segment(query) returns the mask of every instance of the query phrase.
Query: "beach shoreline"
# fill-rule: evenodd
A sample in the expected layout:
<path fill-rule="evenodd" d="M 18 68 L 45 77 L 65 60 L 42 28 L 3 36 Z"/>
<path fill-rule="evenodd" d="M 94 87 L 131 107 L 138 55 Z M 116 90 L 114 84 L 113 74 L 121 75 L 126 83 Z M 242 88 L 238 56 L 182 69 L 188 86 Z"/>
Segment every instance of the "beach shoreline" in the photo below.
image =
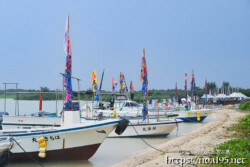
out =
<path fill-rule="evenodd" d="M 195 156 L 187 155 L 180 154 L 179 151 L 183 150 L 190 151 L 194 153 L 207 152 L 212 152 L 215 146 L 229 140 L 231 136 L 234 132 L 232 131 L 228 131 L 227 128 L 236 123 L 240 118 L 244 117 L 247 113 L 240 111 L 237 109 L 224 109 L 222 110 L 216 110 L 212 111 L 213 120 L 199 128 L 194 130 L 190 133 L 168 141 L 166 143 L 156 146 L 156 148 L 165 152 L 165 155 L 162 155 L 162 152 L 154 150 L 155 149 L 150 148 L 141 153 L 127 159 L 119 163 L 112 165 L 113 167 L 130 166 L 128 167 L 139 166 L 176 166 L 176 164 L 166 164 L 166 157 L 171 158 L 195 158 Z"/>

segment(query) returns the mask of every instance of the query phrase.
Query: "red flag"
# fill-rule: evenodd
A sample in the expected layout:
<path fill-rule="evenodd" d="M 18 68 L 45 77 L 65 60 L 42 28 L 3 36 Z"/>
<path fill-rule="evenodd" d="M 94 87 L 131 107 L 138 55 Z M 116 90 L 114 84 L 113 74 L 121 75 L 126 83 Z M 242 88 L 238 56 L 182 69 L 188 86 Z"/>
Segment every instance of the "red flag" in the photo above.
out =
<path fill-rule="evenodd" d="M 40 96 L 39 107 L 39 111 L 42 111 L 42 87 L 40 90 Z"/>
<path fill-rule="evenodd" d="M 131 79 L 130 88 L 130 92 L 133 93 L 134 91 L 132 80 Z"/>
<path fill-rule="evenodd" d="M 175 92 L 175 96 L 177 96 L 177 81 L 176 83 Z"/>

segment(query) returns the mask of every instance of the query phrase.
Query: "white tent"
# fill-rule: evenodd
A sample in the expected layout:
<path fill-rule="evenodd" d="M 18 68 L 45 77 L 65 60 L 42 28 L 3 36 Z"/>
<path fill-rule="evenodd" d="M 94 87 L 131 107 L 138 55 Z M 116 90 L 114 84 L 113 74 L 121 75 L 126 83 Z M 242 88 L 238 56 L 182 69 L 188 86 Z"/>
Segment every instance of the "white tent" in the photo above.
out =
<path fill-rule="evenodd" d="M 230 97 L 224 94 L 219 94 L 215 97 L 218 99 L 228 98 Z"/>
<path fill-rule="evenodd" d="M 247 96 L 239 92 L 240 93 L 235 92 L 229 95 L 229 96 L 233 98 L 245 98 L 243 99 L 249 98 Z"/>
<path fill-rule="evenodd" d="M 215 97 L 209 94 L 207 94 L 207 98 L 210 99 L 214 98 Z M 205 99 L 206 98 L 206 94 L 202 94 L 204 95 L 200 98 L 204 98 Z"/>
<path fill-rule="evenodd" d="M 191 98 L 188 94 L 188 102 L 191 102 Z M 182 102 L 186 102 L 186 98 L 182 98 L 181 100 Z"/>

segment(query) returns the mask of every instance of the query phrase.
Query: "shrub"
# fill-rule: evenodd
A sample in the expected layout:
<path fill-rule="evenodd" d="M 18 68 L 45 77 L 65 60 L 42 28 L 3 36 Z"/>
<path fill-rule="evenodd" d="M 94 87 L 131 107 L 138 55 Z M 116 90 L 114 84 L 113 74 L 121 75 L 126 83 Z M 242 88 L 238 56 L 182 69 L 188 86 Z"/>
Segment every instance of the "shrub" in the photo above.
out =
<path fill-rule="evenodd" d="M 246 102 L 241 103 L 239 107 L 240 110 L 246 110 L 250 111 L 250 101 L 246 101 Z"/>

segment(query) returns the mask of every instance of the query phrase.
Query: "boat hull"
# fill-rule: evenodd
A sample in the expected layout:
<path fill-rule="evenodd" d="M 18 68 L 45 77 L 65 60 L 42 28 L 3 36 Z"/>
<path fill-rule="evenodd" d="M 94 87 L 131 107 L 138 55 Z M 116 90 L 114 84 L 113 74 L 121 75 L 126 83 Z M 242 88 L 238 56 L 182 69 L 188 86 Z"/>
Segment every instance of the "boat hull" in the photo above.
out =
<path fill-rule="evenodd" d="M 190 111 L 190 115 L 189 116 L 188 111 L 179 111 L 173 112 L 173 114 L 177 114 L 180 115 L 176 118 L 179 119 L 185 122 L 201 122 L 205 120 L 205 119 L 211 112 L 211 110 L 205 109 L 203 110 L 196 110 Z M 200 120 L 198 121 L 197 116 L 197 112 L 201 113 L 200 114 Z"/>
<path fill-rule="evenodd" d="M 101 144 L 102 143 L 97 143 L 99 144 L 96 144 L 84 146 L 74 148 L 70 148 L 61 150 L 56 150 L 46 151 L 46 160 L 54 161 L 63 160 L 87 160 L 93 156 L 96 152 Z M 28 160 L 29 158 L 26 153 L 14 153 L 13 158 L 18 161 Z M 35 158 L 37 159 L 38 157 L 38 152 L 30 152 L 29 154 Z"/>
<path fill-rule="evenodd" d="M 17 133 L 15 130 L 3 132 L 11 137 L 18 137 L 21 141 L 21 145 L 24 150 L 36 158 L 38 158 L 38 155 L 40 146 L 38 142 L 37 142 L 40 137 L 44 136 L 47 143 L 46 150 L 46 156 L 45 160 L 86 160 L 93 156 L 103 141 L 116 127 L 119 121 L 102 121 L 102 123 L 90 123 L 90 125 L 85 124 L 81 126 L 80 125 L 64 128 L 57 128 L 51 131 L 42 129 L 29 130 L 29 132 Z M 27 158 L 27 154 L 25 154 L 21 148 L 17 146 L 14 146 L 11 151 L 14 155 L 14 159 L 20 159 Z M 0 135 L 1 136 L 7 136 L 5 135 Z"/>
<path fill-rule="evenodd" d="M 185 122 L 197 122 L 201 122 L 208 116 L 200 116 L 200 120 L 198 121 L 197 118 L 198 117 L 177 117 L 177 119 L 179 119 Z"/>
<path fill-rule="evenodd" d="M 127 128 L 123 133 L 124 134 L 118 135 L 114 132 L 116 131 L 112 131 L 108 137 L 110 138 L 113 137 L 165 137 L 169 135 L 175 128 L 177 126 L 177 122 L 171 121 L 164 121 L 160 122 L 146 123 L 141 123 L 139 124 L 135 122 L 132 123 L 132 126 L 130 123 Z"/>

